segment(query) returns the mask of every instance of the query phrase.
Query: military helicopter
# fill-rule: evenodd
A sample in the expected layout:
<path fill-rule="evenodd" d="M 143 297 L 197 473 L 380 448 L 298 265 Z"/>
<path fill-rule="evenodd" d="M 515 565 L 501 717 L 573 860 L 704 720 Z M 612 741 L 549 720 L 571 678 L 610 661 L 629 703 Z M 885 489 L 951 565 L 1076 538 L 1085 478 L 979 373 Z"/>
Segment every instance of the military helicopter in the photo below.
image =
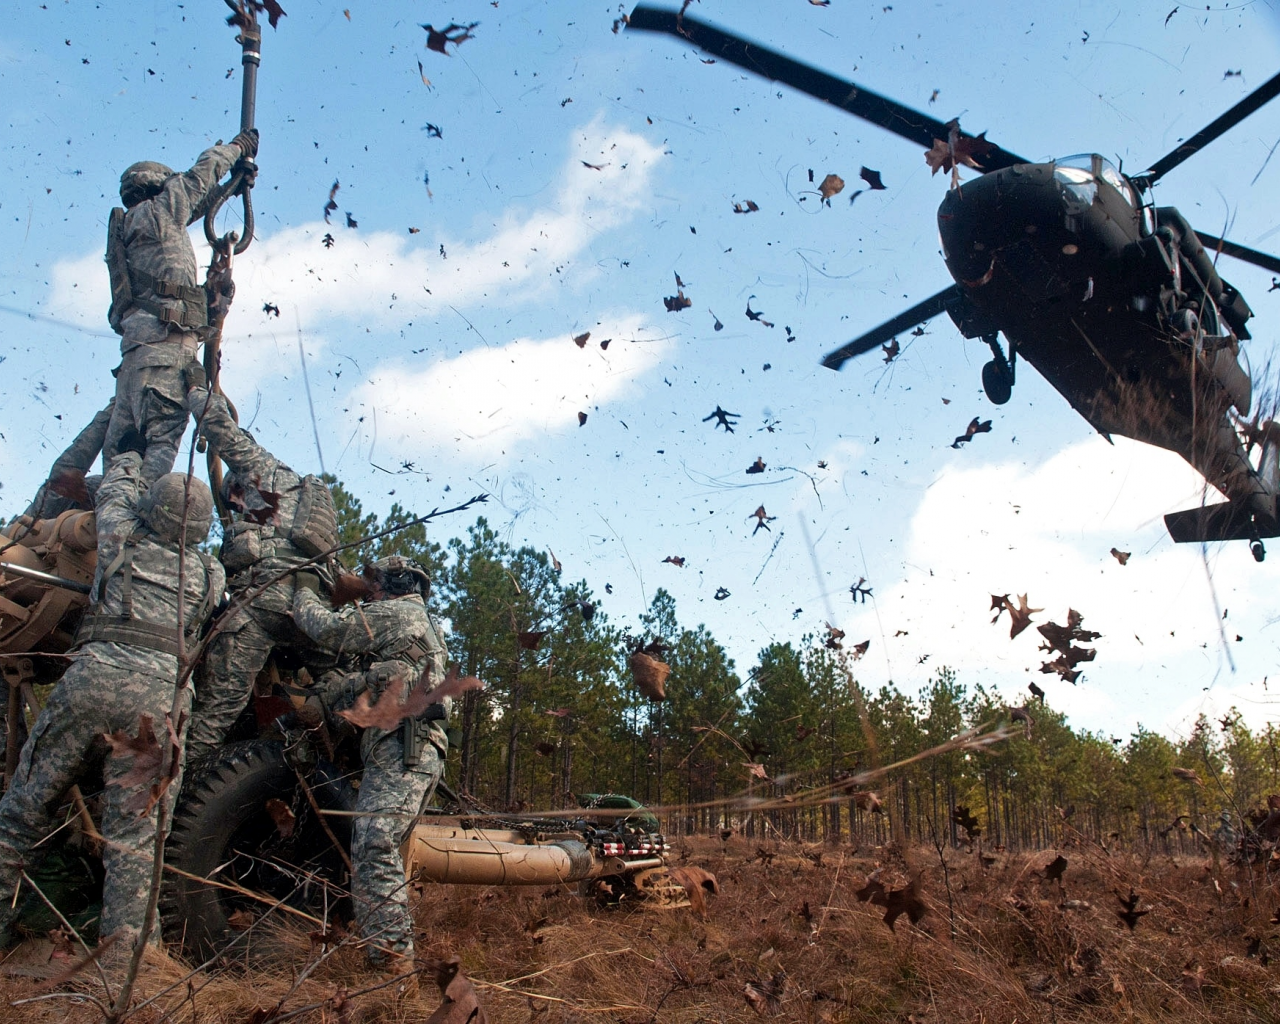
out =
<path fill-rule="evenodd" d="M 628 29 L 670 33 L 754 74 L 789 85 L 926 148 L 930 167 L 952 171 L 952 184 L 937 213 L 943 256 L 955 283 L 827 355 L 822 364 L 833 369 L 946 311 L 965 338 L 982 338 L 993 354 L 981 372 L 985 394 L 997 406 L 1010 398 L 1021 355 L 1108 441 L 1114 433 L 1174 451 L 1194 467 L 1228 501 L 1167 514 L 1164 521 L 1175 543 L 1248 539 L 1256 561 L 1266 557 L 1262 539 L 1280 536 L 1280 424 L 1250 417 L 1253 382 L 1240 349 L 1252 311 L 1238 291 L 1220 276 L 1207 248 L 1280 274 L 1280 259 L 1193 229 L 1174 207 L 1155 207 L 1150 190 L 1159 179 L 1280 93 L 1279 74 L 1140 174 L 1127 176 L 1096 152 L 1038 164 L 930 116 L 679 12 L 640 5 L 629 15 Z M 981 173 L 960 185 L 957 170 L 962 164 Z"/>

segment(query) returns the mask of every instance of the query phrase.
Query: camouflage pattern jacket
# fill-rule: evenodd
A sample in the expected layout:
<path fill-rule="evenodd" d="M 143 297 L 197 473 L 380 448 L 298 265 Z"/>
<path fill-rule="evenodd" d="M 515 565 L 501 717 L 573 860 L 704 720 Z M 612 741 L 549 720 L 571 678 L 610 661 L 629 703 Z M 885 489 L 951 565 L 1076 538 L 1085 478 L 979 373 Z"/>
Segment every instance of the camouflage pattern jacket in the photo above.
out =
<path fill-rule="evenodd" d="M 129 613 L 141 622 L 173 629 L 177 626 L 179 558 L 178 545 L 164 542 L 148 528 L 138 512 L 138 499 L 144 494 L 138 477 L 142 459 L 136 452 L 124 452 L 113 460 L 98 490 L 96 509 L 98 560 L 93 593 L 97 600 L 87 613 L 99 616 L 123 616 Z M 184 628 L 188 636 L 195 636 L 225 590 L 225 575 L 220 563 L 187 548 L 183 596 Z M 128 671 L 156 674 L 167 673 L 176 678 L 177 657 L 125 643 L 95 640 L 87 648 L 97 660 Z"/>
<path fill-rule="evenodd" d="M 406 693 L 425 672 L 427 685 L 434 687 L 445 678 L 446 649 L 421 596 L 413 594 L 330 610 L 310 589 L 298 588 L 293 602 L 293 616 L 298 627 L 320 646 L 340 657 L 357 660 L 361 674 L 348 674 L 336 703 L 349 703 L 366 686 L 376 698 L 390 678 L 400 677 L 406 681 Z M 439 749 L 446 752 L 448 744 L 444 729 L 453 701 L 445 699 L 445 720 L 430 721 L 429 739 Z"/>
<path fill-rule="evenodd" d="M 241 516 L 224 539 L 224 559 L 229 563 L 233 590 L 241 590 L 308 560 L 287 537 L 287 526 L 293 522 L 297 511 L 302 477 L 260 445 L 249 432 L 239 427 L 233 419 L 224 397 L 202 388 L 192 388 L 187 395 L 187 407 L 197 420 L 199 430 L 244 484 L 254 484 L 260 493 L 270 493 L 275 504 L 272 522 L 257 524 Z M 229 548 L 240 544 L 253 551 L 253 557 L 239 562 L 229 557 Z"/>
<path fill-rule="evenodd" d="M 243 154 L 238 145 L 216 145 L 203 152 L 191 169 L 168 179 L 158 195 L 125 211 L 123 240 L 135 297 L 176 310 L 180 306 L 174 299 L 158 296 L 142 283 L 149 278 L 180 286 L 199 288 L 197 258 L 186 228 L 204 215 L 205 208 L 217 184 Z M 146 353 L 135 354 L 136 365 L 177 366 L 190 358 L 179 346 L 155 345 L 169 339 L 170 327 L 148 311 L 137 309 L 123 320 L 121 352 L 126 354 L 142 345 L 153 345 Z"/>

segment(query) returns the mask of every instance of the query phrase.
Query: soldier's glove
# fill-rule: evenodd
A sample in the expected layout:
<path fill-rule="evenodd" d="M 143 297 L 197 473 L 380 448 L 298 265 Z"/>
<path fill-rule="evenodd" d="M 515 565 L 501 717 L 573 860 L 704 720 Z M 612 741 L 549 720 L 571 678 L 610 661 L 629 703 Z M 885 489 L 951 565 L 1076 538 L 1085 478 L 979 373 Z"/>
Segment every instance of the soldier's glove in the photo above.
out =
<path fill-rule="evenodd" d="M 257 128 L 249 128 L 241 131 L 233 138 L 231 145 L 237 145 L 241 150 L 244 158 L 252 160 L 258 151 L 259 141 L 259 134 Z"/>
<path fill-rule="evenodd" d="M 304 571 L 301 571 L 294 574 L 297 588 L 311 591 L 315 595 L 319 596 L 321 592 L 321 578 L 317 573 Z"/>
<path fill-rule="evenodd" d="M 182 368 L 182 377 L 185 390 L 189 391 L 193 388 L 207 388 L 208 383 L 206 373 L 202 364 L 194 359 Z"/>
<path fill-rule="evenodd" d="M 147 444 L 145 436 L 135 428 L 129 428 L 120 436 L 117 446 L 117 454 L 128 452 L 134 452 L 140 455 L 145 455 Z"/>

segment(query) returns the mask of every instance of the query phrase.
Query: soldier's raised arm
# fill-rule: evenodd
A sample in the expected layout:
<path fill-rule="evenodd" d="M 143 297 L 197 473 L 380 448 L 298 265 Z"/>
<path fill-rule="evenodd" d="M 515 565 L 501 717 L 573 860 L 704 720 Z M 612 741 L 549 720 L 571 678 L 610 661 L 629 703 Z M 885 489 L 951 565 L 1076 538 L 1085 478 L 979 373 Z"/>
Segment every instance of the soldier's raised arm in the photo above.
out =
<path fill-rule="evenodd" d="M 187 408 L 196 419 L 199 433 L 209 440 L 221 458 L 244 479 L 251 479 L 256 476 L 265 479 L 283 465 L 267 450 L 255 441 L 250 433 L 238 426 L 232 417 L 225 398 L 218 394 L 211 394 L 205 387 L 189 388 L 187 395 Z"/>
<path fill-rule="evenodd" d="M 67 476 L 83 477 L 93 465 L 101 452 L 114 406 L 114 397 L 104 409 L 100 410 L 53 463 L 48 476 L 24 514 L 35 519 L 58 514 L 68 507 L 91 507 L 84 504 L 84 495 L 74 498 L 64 497 Z"/>
<path fill-rule="evenodd" d="M 204 215 L 206 206 L 221 178 L 242 158 L 251 158 L 257 153 L 257 131 L 251 129 L 241 132 L 227 145 L 216 145 L 204 151 L 188 171 L 174 175 L 166 180 L 155 201 L 176 221 L 189 225 Z"/>
<path fill-rule="evenodd" d="M 319 646 L 334 653 L 347 654 L 377 653 L 385 648 L 391 639 L 370 627 L 361 609 L 352 604 L 336 611 L 331 610 L 324 605 L 315 591 L 307 588 L 304 574 L 299 574 L 299 584 L 295 592 L 292 609 L 293 618 L 298 627 Z"/>

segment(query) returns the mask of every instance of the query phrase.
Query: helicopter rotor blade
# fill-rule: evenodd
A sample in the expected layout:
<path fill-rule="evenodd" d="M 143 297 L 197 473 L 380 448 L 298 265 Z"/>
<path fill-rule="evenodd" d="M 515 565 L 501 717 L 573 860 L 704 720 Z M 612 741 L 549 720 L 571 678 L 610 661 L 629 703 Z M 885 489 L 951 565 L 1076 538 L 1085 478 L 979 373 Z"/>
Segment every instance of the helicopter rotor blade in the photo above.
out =
<path fill-rule="evenodd" d="M 1232 242 L 1197 230 L 1196 235 L 1206 248 L 1241 260 L 1255 265 L 1274 273 L 1280 274 L 1280 258 Z"/>
<path fill-rule="evenodd" d="M 1159 180 L 1162 176 L 1205 147 L 1280 94 L 1280 74 L 1277 74 L 1200 131 L 1184 141 L 1179 146 L 1152 165 L 1149 169 L 1136 177 L 1145 187 Z"/>
<path fill-rule="evenodd" d="M 928 320 L 947 310 L 962 295 L 958 285 L 954 284 L 914 306 L 824 357 L 821 365 L 838 371 L 847 360 L 866 353 L 887 342 L 895 336 Z"/>
<path fill-rule="evenodd" d="M 692 43 L 710 54 L 772 81 L 781 82 L 809 95 L 829 103 L 929 150 L 936 140 L 948 140 L 948 127 L 942 122 L 846 80 L 834 76 L 763 46 L 723 31 L 692 16 L 641 4 L 629 16 L 628 29 L 668 33 Z M 973 157 L 978 169 L 983 173 L 1028 161 L 995 145 L 989 152 Z M 968 133 L 961 132 L 963 138 L 972 138 Z"/>

